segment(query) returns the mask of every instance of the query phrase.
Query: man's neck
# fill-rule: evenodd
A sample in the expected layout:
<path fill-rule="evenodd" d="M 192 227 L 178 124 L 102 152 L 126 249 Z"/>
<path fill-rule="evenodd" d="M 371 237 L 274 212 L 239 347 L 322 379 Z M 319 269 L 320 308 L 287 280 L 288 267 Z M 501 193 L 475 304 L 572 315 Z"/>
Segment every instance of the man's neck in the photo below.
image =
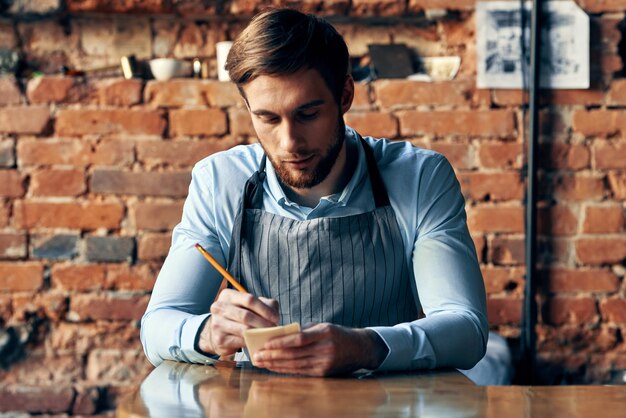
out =
<path fill-rule="evenodd" d="M 317 206 L 321 198 L 337 193 L 344 189 L 352 177 L 356 164 L 357 159 L 355 155 L 357 151 L 349 142 L 346 138 L 341 150 L 333 167 L 327 177 L 319 184 L 310 188 L 294 188 L 281 184 L 287 198 L 292 201 L 302 206 L 313 208 Z"/>

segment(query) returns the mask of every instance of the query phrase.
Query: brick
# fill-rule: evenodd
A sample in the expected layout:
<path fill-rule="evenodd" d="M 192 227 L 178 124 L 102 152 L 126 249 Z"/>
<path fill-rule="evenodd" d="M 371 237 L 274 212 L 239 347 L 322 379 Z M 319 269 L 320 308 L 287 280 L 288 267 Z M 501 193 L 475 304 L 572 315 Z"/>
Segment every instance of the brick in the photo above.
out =
<path fill-rule="evenodd" d="M 31 229 L 36 228 L 63 228 L 92 230 L 100 228 L 115 229 L 119 228 L 124 215 L 124 207 L 117 203 L 50 203 L 26 201 L 17 201 L 14 207 L 14 223 L 17 228 Z"/>
<path fill-rule="evenodd" d="M 11 139 L 7 140 L 0 140 L 0 167 L 7 168 L 12 168 L 15 164 L 15 141 Z"/>
<path fill-rule="evenodd" d="M 43 284 L 43 267 L 41 264 L 32 262 L 23 263 L 7 262 L 0 262 L 0 291 L 34 291 L 39 289 Z"/>
<path fill-rule="evenodd" d="M 524 207 L 520 206 L 475 206 L 468 209 L 467 213 L 468 217 L 468 226 L 471 231 L 486 232 L 496 232 L 507 233 L 524 232 Z"/>
<path fill-rule="evenodd" d="M 485 284 L 486 292 L 488 295 L 505 292 L 510 295 L 510 294 L 523 295 L 524 289 L 524 269 L 520 268 L 510 268 L 491 266 L 481 266 L 481 269 Z"/>
<path fill-rule="evenodd" d="M 176 166 L 191 167 L 200 160 L 212 154 L 229 149 L 242 143 L 235 138 L 208 138 L 200 141 L 185 140 L 173 141 L 142 141 L 137 144 L 137 160 L 149 167 L 168 164 Z"/>
<path fill-rule="evenodd" d="M 10 319 L 12 315 L 12 298 L 11 294 L 0 294 L 0 319 L 3 323 L 7 323 Z"/>
<path fill-rule="evenodd" d="M 620 280 L 613 272 L 607 269 L 569 269 L 561 268 L 547 271 L 543 274 L 546 285 L 548 291 L 558 293 L 579 293 L 596 292 L 600 293 L 605 292 L 617 292 L 620 287 Z"/>
<path fill-rule="evenodd" d="M 95 349 L 104 349 L 113 348 L 120 349 L 141 347 L 139 337 L 139 329 L 134 323 L 122 322 L 99 321 L 91 323 L 74 323 L 62 322 L 50 325 L 50 343 L 52 348 L 56 351 L 68 351 L 83 354 L 87 353 Z"/>
<path fill-rule="evenodd" d="M 86 189 L 85 174 L 83 170 L 73 169 L 67 170 L 47 170 L 34 172 L 31 176 L 31 180 L 29 189 L 32 196 L 77 196 L 83 194 Z"/>
<path fill-rule="evenodd" d="M 30 79 L 27 86 L 27 97 L 30 103 L 37 104 L 62 103 L 66 101 L 75 82 L 73 77 L 53 76 L 43 76 Z"/>
<path fill-rule="evenodd" d="M 53 353 L 47 354 L 43 351 L 39 350 L 32 350 L 29 354 L 29 361 L 20 363 L 18 367 L 12 367 L 7 373 L 3 373 L 3 384 L 10 385 L 18 384 L 32 386 L 66 385 L 79 380 L 83 379 L 84 369 L 82 358 L 72 353 Z M 50 367 L 41 367 L 42 364 L 54 365 Z"/>
<path fill-rule="evenodd" d="M 626 169 L 626 141 L 614 142 L 616 141 L 606 141 L 598 140 L 593 143 L 594 161 L 594 167 L 597 169 Z"/>
<path fill-rule="evenodd" d="M 591 88 L 582 90 L 574 89 L 554 89 L 543 91 L 540 97 L 540 102 L 542 105 L 563 106 L 570 106 L 579 105 L 590 106 L 603 104 L 604 96 L 604 90 Z"/>
<path fill-rule="evenodd" d="M 245 108 L 245 103 L 236 85 L 230 82 L 224 82 L 212 80 L 204 80 L 202 87 L 204 96 L 205 94 L 206 101 L 210 107 L 216 107 L 220 108 L 231 107 Z"/>
<path fill-rule="evenodd" d="M 583 226 L 583 232 L 588 233 L 616 233 L 624 231 L 625 223 L 624 208 L 621 206 L 589 206 L 585 208 L 585 216 Z"/>
<path fill-rule="evenodd" d="M 617 12 L 623 12 L 624 8 L 624 0 L 577 0 L 578 5 L 586 11 L 590 13 Z"/>
<path fill-rule="evenodd" d="M 68 309 L 67 298 L 64 294 L 45 292 L 32 295 L 23 293 L 13 296 L 13 307 L 14 315 L 12 321 L 23 322 L 36 315 L 45 317 L 51 321 L 57 322 L 65 318 Z"/>
<path fill-rule="evenodd" d="M 60 413 L 69 411 L 74 397 L 74 392 L 71 386 L 49 386 L 37 387 L 21 385 L 13 385 L 0 388 L 0 411 L 25 411 L 35 413 Z"/>
<path fill-rule="evenodd" d="M 119 166 L 130 166 L 135 160 L 135 148 L 133 143 L 126 140 L 103 140 L 97 144 L 94 151 L 90 155 L 90 160 L 93 165 Z"/>
<path fill-rule="evenodd" d="M 595 299 L 588 297 L 575 298 L 567 297 L 553 297 L 548 300 L 546 308 L 546 318 L 548 323 L 555 325 L 562 325 L 568 323 L 584 325 L 592 324 L 597 322 L 597 311 Z"/>
<path fill-rule="evenodd" d="M 626 200 L 626 172 L 615 172 L 613 171 L 608 173 L 608 182 L 611 190 L 615 199 Z"/>
<path fill-rule="evenodd" d="M 247 136 L 256 137 L 256 132 L 252 123 L 249 112 L 243 109 L 232 109 L 232 108 L 228 110 L 228 117 L 230 133 L 233 136 Z"/>
<path fill-rule="evenodd" d="M 446 45 L 451 46 L 461 46 L 465 47 L 469 38 L 474 38 L 475 34 L 475 20 L 473 15 L 464 20 L 450 19 L 442 19 L 437 22 L 438 28 L 442 38 Z"/>
<path fill-rule="evenodd" d="M 25 192 L 22 175 L 16 170 L 0 170 L 0 197 L 5 197 L 14 198 L 23 196 Z"/>
<path fill-rule="evenodd" d="M 489 241 L 488 246 L 488 260 L 497 265 L 522 265 L 525 261 L 525 245 L 523 237 L 497 236 Z"/>
<path fill-rule="evenodd" d="M 43 15 L 52 14 L 59 11 L 61 7 L 61 3 L 60 0 L 39 0 L 37 1 L 19 1 L 15 2 L 9 7 L 8 12 L 19 17 L 37 15 Z"/>
<path fill-rule="evenodd" d="M 467 198 L 475 200 L 497 201 L 510 200 L 521 200 L 524 195 L 524 191 L 523 184 L 520 173 L 512 171 L 505 171 L 496 173 L 484 173 L 480 172 L 464 173 L 459 174 L 460 182 L 464 194 Z"/>
<path fill-rule="evenodd" d="M 511 137 L 515 135 L 515 113 L 509 110 L 477 111 L 412 111 L 398 111 L 397 115 L 400 121 L 400 129 L 401 135 L 406 136 L 421 134 L 477 136 Z"/>
<path fill-rule="evenodd" d="M 191 178 L 190 173 L 186 171 L 166 172 L 129 172 L 112 169 L 96 169 L 92 175 L 89 187 L 92 193 L 115 194 L 145 196 L 158 196 L 183 197 L 187 195 L 188 187 Z"/>
<path fill-rule="evenodd" d="M 489 323 L 493 326 L 510 324 L 517 325 L 521 323 L 522 313 L 522 299 L 514 297 L 509 297 L 505 298 L 487 298 L 487 310 Z"/>
<path fill-rule="evenodd" d="M 221 135 L 227 133 L 227 122 L 226 115 L 221 109 L 178 109 L 170 111 L 170 117 L 169 134 L 171 137 L 178 136 L 202 136 Z"/>
<path fill-rule="evenodd" d="M 460 10 L 472 10 L 475 6 L 475 0 L 409 0 L 408 11 L 412 13 L 430 9 L 437 9 Z"/>
<path fill-rule="evenodd" d="M 603 198 L 605 194 L 604 178 L 596 175 L 580 174 L 565 174 L 556 177 L 553 182 L 553 195 L 558 200 L 572 201 L 591 200 L 599 200 Z"/>
<path fill-rule="evenodd" d="M 576 235 L 578 228 L 578 218 L 571 208 L 566 206 L 551 206 L 538 209 L 537 222 L 537 230 L 539 234 L 550 236 L 567 236 Z"/>
<path fill-rule="evenodd" d="M 8 226 L 9 223 L 10 209 L 8 202 L 6 203 L 0 203 L 0 227 L 4 227 Z"/>
<path fill-rule="evenodd" d="M 522 144 L 515 142 L 481 142 L 478 151 L 478 156 L 481 167 L 486 168 L 520 168 L 522 163 L 524 149 L 523 151 Z"/>
<path fill-rule="evenodd" d="M 583 110 L 578 110 L 573 113 L 572 124 L 573 131 L 588 137 L 597 136 L 607 136 L 626 132 L 626 110 L 593 110 L 589 111 Z"/>
<path fill-rule="evenodd" d="M 98 93 L 98 100 L 101 105 L 127 107 L 141 103 L 143 94 L 143 81 L 136 79 L 108 79 L 97 82 L 96 86 L 95 86 Z"/>
<path fill-rule="evenodd" d="M 180 222 L 182 214 L 183 202 L 138 202 L 131 207 L 130 215 L 134 222 L 135 227 L 139 230 L 162 231 L 170 231 L 174 226 Z"/>
<path fill-rule="evenodd" d="M 86 257 L 89 262 L 132 262 L 134 257 L 135 245 L 134 237 L 97 236 L 88 236 L 86 239 Z"/>
<path fill-rule="evenodd" d="M 22 106 L 12 106 L 8 107 L 0 108 L 0 133 L 35 134 L 41 134 L 46 128 L 50 119 L 50 111 L 48 107 L 40 106 L 32 106 L 28 107 Z"/>
<path fill-rule="evenodd" d="M 378 26 L 364 27 L 363 25 L 349 24 L 335 24 L 334 26 L 338 32 L 342 35 L 348 46 L 349 52 L 351 57 L 359 57 L 368 54 L 368 44 L 386 44 L 391 43 L 390 29 Z"/>
<path fill-rule="evenodd" d="M 589 89 L 579 90 L 574 89 L 570 90 L 550 90 L 542 91 L 539 98 L 539 103 L 543 105 L 564 106 L 583 105 L 587 106 L 598 105 L 602 103 L 604 98 L 604 92 L 596 89 Z M 494 103 L 503 106 L 519 106 L 528 102 L 528 92 L 521 90 L 496 89 L 493 93 Z"/>
<path fill-rule="evenodd" d="M 148 264 L 131 265 L 123 264 L 112 264 L 107 266 L 106 279 L 106 288 L 113 290 L 142 291 L 151 291 L 154 285 L 158 272 L 159 266 Z"/>
<path fill-rule="evenodd" d="M 170 5 L 162 0 L 145 0 L 138 3 L 116 0 L 111 1 L 89 0 L 66 0 L 66 5 L 69 12 L 93 12 L 116 13 L 149 13 L 158 14 L 168 12 Z"/>
<path fill-rule="evenodd" d="M 395 24 L 391 31 L 392 43 L 399 44 L 404 44 L 415 52 L 418 57 L 428 57 L 444 55 L 446 50 L 440 39 L 437 29 L 435 25 L 423 25 L 401 24 Z"/>
<path fill-rule="evenodd" d="M 133 19 L 125 19 L 84 17 L 76 21 L 75 29 L 80 35 L 80 47 L 86 54 L 85 59 L 98 62 L 119 64 L 119 57 L 133 55 L 139 60 L 151 58 L 152 43 L 149 16 L 133 16 Z"/>
<path fill-rule="evenodd" d="M 74 321 L 97 320 L 140 320 L 147 306 L 149 296 L 145 295 L 133 295 L 106 293 L 104 294 L 76 294 L 71 297 L 69 317 Z"/>
<path fill-rule="evenodd" d="M 468 101 L 472 87 L 471 83 L 464 81 L 445 81 L 429 83 L 418 82 L 416 81 L 382 79 L 373 83 L 377 103 L 383 108 L 414 107 L 418 105 L 435 106 L 435 105 L 450 106 L 459 106 L 468 104 Z"/>
<path fill-rule="evenodd" d="M 178 79 L 164 81 L 151 81 L 147 82 L 144 92 L 144 102 L 156 107 L 161 107 L 206 106 L 209 104 L 205 95 L 205 83 L 200 80 Z"/>
<path fill-rule="evenodd" d="M 0 259 L 21 259 L 27 257 L 27 236 L 23 233 L 0 233 Z"/>
<path fill-rule="evenodd" d="M 615 79 L 611 81 L 611 82 L 608 94 L 607 93 L 606 100 L 607 104 L 613 106 L 622 106 L 626 105 L 626 79 Z"/>
<path fill-rule="evenodd" d="M 544 264 L 568 264 L 572 262 L 574 250 L 574 242 L 571 237 L 549 236 L 539 236 L 538 245 L 538 253 L 540 261 Z"/>
<path fill-rule="evenodd" d="M 172 56 L 178 33 L 180 33 L 181 23 L 177 21 L 168 19 L 156 19 L 152 22 L 153 40 L 153 56 L 159 57 Z"/>
<path fill-rule="evenodd" d="M 98 387 L 79 387 L 71 410 L 72 415 L 93 415 L 97 410 L 103 396 L 101 396 L 101 392 Z"/>
<path fill-rule="evenodd" d="M 395 118 L 391 115 L 386 113 L 372 112 L 350 112 L 345 115 L 345 123 L 364 135 L 382 138 L 395 138 L 398 133 L 398 124 Z"/>
<path fill-rule="evenodd" d="M 621 263 L 626 257 L 626 239 L 618 238 L 582 238 L 577 240 L 575 245 L 577 258 L 580 263 L 585 264 L 597 265 L 602 264 L 612 264 Z"/>
<path fill-rule="evenodd" d="M 90 381 L 126 382 L 130 380 L 135 381 L 141 381 L 153 368 L 148 362 L 142 350 L 95 350 L 90 353 L 87 360 L 86 377 Z"/>
<path fill-rule="evenodd" d="M 14 76 L 10 75 L 4 75 L 0 77 L 0 106 L 21 104 L 22 102 L 21 93 L 18 87 Z"/>
<path fill-rule="evenodd" d="M 79 235 L 57 234 L 55 235 L 33 235 L 31 238 L 31 258 L 40 259 L 50 259 L 55 260 L 72 259 L 78 255 Z"/>
<path fill-rule="evenodd" d="M 566 169 L 577 170 L 589 168 L 590 160 L 590 151 L 585 145 L 579 144 L 550 143 L 540 145 L 539 155 L 540 157 L 540 164 L 542 168 L 557 169 Z"/>
<path fill-rule="evenodd" d="M 139 109 L 135 110 L 112 110 L 60 109 L 57 115 L 57 119 L 55 128 L 57 135 L 64 136 L 76 136 L 92 134 L 114 134 L 137 135 L 148 135 L 161 136 L 165 128 L 165 121 L 159 111 Z"/>
<path fill-rule="evenodd" d="M 620 297 L 616 298 L 612 298 L 606 299 L 600 302 L 600 310 L 604 321 L 621 324 L 626 324 L 626 300 Z"/>
<path fill-rule="evenodd" d="M 401 16 L 405 11 L 406 6 L 405 2 L 400 2 L 393 0 L 352 0 L 351 5 L 350 14 L 356 16 Z"/>
<path fill-rule="evenodd" d="M 105 288 L 106 268 L 104 265 L 100 264 L 74 265 L 76 264 L 53 264 L 51 271 L 51 284 L 54 288 L 69 291 L 79 291 L 100 290 Z"/>
<path fill-rule="evenodd" d="M 462 170 L 475 168 L 473 155 L 474 155 L 472 146 L 465 143 L 455 143 L 449 142 L 435 141 L 430 144 L 430 149 L 435 151 L 444 155 L 456 170 Z"/>
<path fill-rule="evenodd" d="M 8 19 L 4 19 L 4 20 L 0 22 L 0 47 L 11 49 L 18 45 L 18 40 L 14 28 L 14 22 Z"/>
<path fill-rule="evenodd" d="M 182 27 L 175 45 L 174 46 L 174 57 L 179 58 L 187 58 L 189 59 L 200 56 L 215 56 L 215 43 L 225 39 L 224 34 L 214 29 L 206 23 L 197 24 L 192 22 L 187 22 Z"/>
<path fill-rule="evenodd" d="M 164 234 L 148 233 L 140 236 L 138 243 L 138 260 L 164 260 L 168 253 L 171 243 L 171 234 Z"/>
<path fill-rule="evenodd" d="M 42 140 L 21 139 L 17 143 L 17 159 L 20 166 L 64 165 L 79 166 L 85 166 L 89 164 L 91 151 L 89 144 L 76 140 L 54 140 L 56 139 Z"/>
<path fill-rule="evenodd" d="M 353 110 L 372 110 L 372 105 L 370 95 L 370 83 L 360 82 L 356 82 L 355 85 L 354 96 L 351 108 Z"/>

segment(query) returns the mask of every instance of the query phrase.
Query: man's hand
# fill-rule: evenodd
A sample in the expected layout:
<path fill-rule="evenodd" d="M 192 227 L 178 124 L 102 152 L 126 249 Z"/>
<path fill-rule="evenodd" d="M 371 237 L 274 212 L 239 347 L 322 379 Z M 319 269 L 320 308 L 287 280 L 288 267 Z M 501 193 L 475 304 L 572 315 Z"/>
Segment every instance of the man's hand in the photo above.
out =
<path fill-rule="evenodd" d="M 352 372 L 362 368 L 371 369 L 378 368 L 387 355 L 387 346 L 376 332 L 366 329 L 354 329 L 326 323 L 321 323 L 309 327 L 298 333 L 271 339 L 265 344 L 264 348 L 255 354 L 254 361 L 256 365 L 280 373 L 294 374 L 314 376 L 326 376 Z"/>
<path fill-rule="evenodd" d="M 250 328 L 269 327 L 276 326 L 279 319 L 278 304 L 276 300 L 261 297 L 257 298 L 247 293 L 243 293 L 230 289 L 226 289 L 221 292 L 211 307 L 211 315 L 202 330 L 198 343 L 200 349 L 205 352 L 221 355 L 231 355 L 244 346 L 243 331 Z"/>

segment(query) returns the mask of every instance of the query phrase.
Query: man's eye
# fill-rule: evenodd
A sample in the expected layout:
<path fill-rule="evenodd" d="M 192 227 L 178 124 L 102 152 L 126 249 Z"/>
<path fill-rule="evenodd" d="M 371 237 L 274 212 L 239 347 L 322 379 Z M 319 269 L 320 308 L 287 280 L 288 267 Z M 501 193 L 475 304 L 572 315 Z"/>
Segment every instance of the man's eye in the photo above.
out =
<path fill-rule="evenodd" d="M 274 124 L 278 123 L 279 119 L 278 117 L 272 116 L 259 116 L 260 120 L 264 123 L 270 124 Z"/>
<path fill-rule="evenodd" d="M 318 116 L 319 112 L 317 111 L 313 111 L 315 112 L 303 112 L 299 114 L 299 118 L 302 120 L 310 120 L 314 119 Z"/>

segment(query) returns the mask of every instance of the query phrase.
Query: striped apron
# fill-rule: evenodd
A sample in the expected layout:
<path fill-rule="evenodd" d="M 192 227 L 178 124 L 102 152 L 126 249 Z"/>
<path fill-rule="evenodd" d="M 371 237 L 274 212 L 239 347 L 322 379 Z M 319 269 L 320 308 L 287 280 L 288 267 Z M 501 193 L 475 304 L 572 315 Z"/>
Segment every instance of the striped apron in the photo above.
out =
<path fill-rule="evenodd" d="M 351 216 L 336 218 L 322 218 L 300 221 L 263 211 L 263 183 L 265 179 L 265 157 L 257 172 L 246 182 L 239 211 L 235 219 L 230 246 L 228 269 L 253 295 L 275 298 L 280 304 L 280 325 L 297 321 L 301 324 L 327 322 L 351 327 L 388 326 L 415 320 L 417 313 L 411 274 L 406 263 L 404 246 L 398 224 L 370 146 L 361 139 L 365 154 L 376 207 L 373 211 Z"/>

